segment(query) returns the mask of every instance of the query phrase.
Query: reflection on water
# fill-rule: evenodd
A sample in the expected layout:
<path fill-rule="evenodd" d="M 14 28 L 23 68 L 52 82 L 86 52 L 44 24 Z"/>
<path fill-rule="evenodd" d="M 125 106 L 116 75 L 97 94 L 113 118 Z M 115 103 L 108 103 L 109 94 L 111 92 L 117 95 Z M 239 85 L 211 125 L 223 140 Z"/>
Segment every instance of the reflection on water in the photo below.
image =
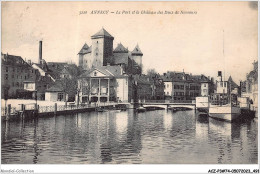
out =
<path fill-rule="evenodd" d="M 53 117 L 40 118 L 33 120 L 2 122 L 1 140 L 2 152 L 1 162 L 5 164 L 17 163 L 22 164 L 30 164 L 35 163 L 52 164 L 75 163 L 73 164 L 102 163 L 126 163 L 159 164 L 163 163 L 172 164 L 195 164 L 206 163 L 215 164 L 219 163 L 224 164 L 246 164 L 257 163 L 258 153 L 257 119 L 251 120 L 244 123 L 231 123 L 220 121 L 204 116 L 199 116 L 195 115 L 194 111 L 186 111 L 174 112 L 161 110 L 159 111 L 148 111 L 144 113 L 137 113 L 132 110 L 119 112 L 113 111 L 98 113 L 95 112 Z"/>

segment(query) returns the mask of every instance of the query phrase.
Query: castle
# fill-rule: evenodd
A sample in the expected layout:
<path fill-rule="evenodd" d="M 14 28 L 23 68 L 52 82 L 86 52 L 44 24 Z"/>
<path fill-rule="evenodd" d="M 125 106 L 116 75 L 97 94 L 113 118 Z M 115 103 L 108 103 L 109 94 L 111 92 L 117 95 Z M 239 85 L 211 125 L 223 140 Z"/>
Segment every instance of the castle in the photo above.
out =
<path fill-rule="evenodd" d="M 142 58 L 143 54 L 141 50 L 137 44 L 133 51 L 131 52 L 120 43 L 119 43 L 115 49 L 113 49 L 113 43 L 114 37 L 110 34 L 103 28 L 101 30 L 92 36 L 91 35 L 92 44 L 93 45 L 89 46 L 85 43 L 82 48 L 78 53 L 79 57 L 79 67 L 81 67 L 85 70 L 88 70 L 95 67 L 120 65 L 123 69 L 125 73 L 130 74 L 141 74 L 142 72 Z"/>

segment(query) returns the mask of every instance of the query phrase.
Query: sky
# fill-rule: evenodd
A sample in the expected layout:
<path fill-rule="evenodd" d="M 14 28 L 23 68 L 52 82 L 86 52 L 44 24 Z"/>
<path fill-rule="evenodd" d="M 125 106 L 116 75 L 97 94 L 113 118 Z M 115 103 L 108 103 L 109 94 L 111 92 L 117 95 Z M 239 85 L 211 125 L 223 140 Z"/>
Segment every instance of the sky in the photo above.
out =
<path fill-rule="evenodd" d="M 154 68 L 157 72 L 162 73 L 169 71 L 184 71 L 195 75 L 202 74 L 209 76 L 216 77 L 218 69 L 224 72 L 226 80 L 230 74 L 237 84 L 240 80 L 245 80 L 246 76 L 253 68 L 252 62 L 258 59 L 258 10 L 256 2 L 251 3 L 249 2 L 2 2 L 2 53 L 22 56 L 26 60 L 38 61 L 39 53 L 39 40 L 43 40 L 43 58 L 48 62 L 59 62 L 70 61 L 78 63 L 78 54 L 84 43 L 91 45 L 91 37 L 103 27 L 114 37 L 114 49 L 120 42 L 131 51 L 138 44 L 143 53 L 143 61 L 144 73 L 148 69 Z M 108 14 L 90 14 L 96 10 L 109 10 Z M 181 12 L 193 12 L 193 14 L 175 14 L 176 11 Z M 151 12 L 155 12 L 156 14 L 141 14 L 142 11 Z M 174 14 L 165 14 L 165 11 L 174 12 Z M 135 12 L 139 10 L 139 14 L 131 14 Z M 82 10 L 86 14 L 79 14 Z M 160 10 L 163 14 L 157 14 Z M 117 11 L 122 14 L 116 14 Z M 130 14 L 126 12 L 130 10 Z"/>

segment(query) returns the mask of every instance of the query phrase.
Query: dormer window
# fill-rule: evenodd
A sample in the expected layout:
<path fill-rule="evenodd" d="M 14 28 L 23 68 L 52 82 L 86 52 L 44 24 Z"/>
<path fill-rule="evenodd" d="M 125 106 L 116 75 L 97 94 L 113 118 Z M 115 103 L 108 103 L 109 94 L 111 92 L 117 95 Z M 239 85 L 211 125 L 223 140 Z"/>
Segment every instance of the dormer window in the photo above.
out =
<path fill-rule="evenodd" d="M 97 76 L 97 72 L 94 72 L 94 76 Z"/>

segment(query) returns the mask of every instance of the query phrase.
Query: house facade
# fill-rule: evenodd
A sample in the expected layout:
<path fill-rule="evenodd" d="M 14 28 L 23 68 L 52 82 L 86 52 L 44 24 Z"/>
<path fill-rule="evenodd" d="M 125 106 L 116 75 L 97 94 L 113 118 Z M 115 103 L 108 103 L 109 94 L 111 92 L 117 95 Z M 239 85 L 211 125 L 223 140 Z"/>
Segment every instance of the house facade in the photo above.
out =
<path fill-rule="evenodd" d="M 8 88 L 8 98 L 22 98 L 27 97 L 24 95 L 26 91 L 24 91 L 24 82 L 29 79 L 31 79 L 35 80 L 39 79 L 40 75 L 39 71 L 35 69 L 32 67 L 30 62 L 28 63 L 24 61 L 22 57 L 13 55 L 3 54 L 1 52 L 1 84 L 2 88 L 1 93 L 3 99 L 4 95 L 3 97 L 4 90 L 2 89 Z"/>
<path fill-rule="evenodd" d="M 79 103 L 92 102 L 101 102 L 116 101 L 129 102 L 131 98 L 130 97 L 129 88 L 131 88 L 131 83 L 129 83 L 129 75 L 125 74 L 121 66 L 103 66 L 101 67 L 96 67 L 82 74 L 78 80 L 78 97 Z"/>

